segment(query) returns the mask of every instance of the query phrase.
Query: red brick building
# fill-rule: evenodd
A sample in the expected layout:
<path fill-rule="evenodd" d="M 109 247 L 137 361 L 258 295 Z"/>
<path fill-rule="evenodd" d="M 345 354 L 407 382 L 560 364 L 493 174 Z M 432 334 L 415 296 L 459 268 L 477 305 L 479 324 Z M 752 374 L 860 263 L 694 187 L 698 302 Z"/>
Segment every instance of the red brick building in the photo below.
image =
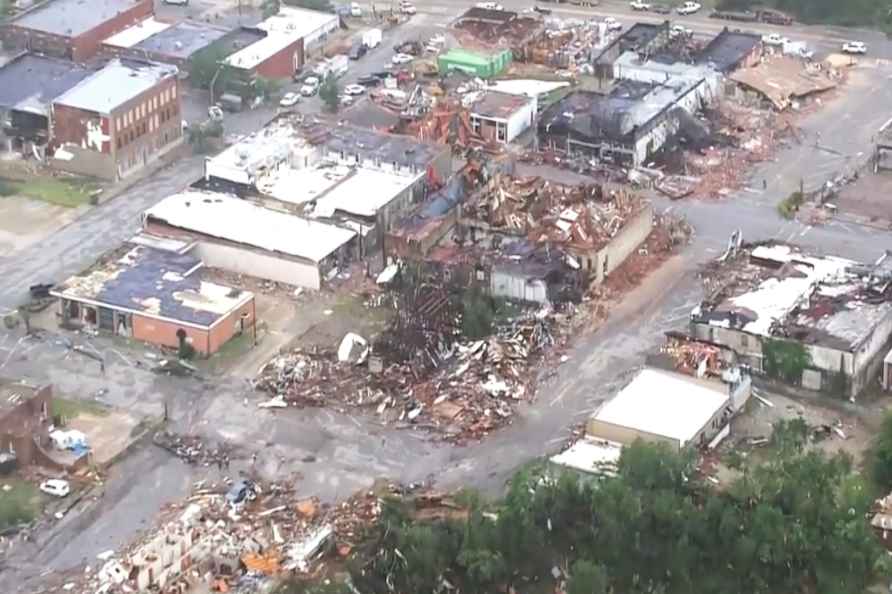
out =
<path fill-rule="evenodd" d="M 108 179 L 122 179 L 152 162 L 183 142 L 180 98 L 176 66 L 129 60 L 114 60 L 53 101 L 51 119 L 51 165 L 66 171 Z"/>
<path fill-rule="evenodd" d="M 0 378 L 0 454 L 14 454 L 20 466 L 43 462 L 40 449 L 48 445 L 48 429 L 52 422 L 51 415 L 52 393 L 50 386 L 36 386 Z"/>
<path fill-rule="evenodd" d="M 12 21 L 3 26 L 0 38 L 7 49 L 29 50 L 81 62 L 93 57 L 100 51 L 102 40 L 154 14 L 153 0 L 90 0 L 88 4 L 82 0 L 51 0 L 27 11 Z"/>

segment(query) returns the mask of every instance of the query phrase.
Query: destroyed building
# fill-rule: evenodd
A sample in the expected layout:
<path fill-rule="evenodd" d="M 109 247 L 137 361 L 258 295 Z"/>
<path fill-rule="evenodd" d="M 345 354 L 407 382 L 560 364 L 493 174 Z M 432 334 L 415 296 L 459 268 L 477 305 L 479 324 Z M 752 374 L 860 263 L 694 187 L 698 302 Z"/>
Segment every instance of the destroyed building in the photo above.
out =
<path fill-rule="evenodd" d="M 174 244 L 175 252 L 144 245 L 127 243 L 106 255 L 90 268 L 54 288 L 51 294 L 60 300 L 61 323 L 65 326 L 74 326 L 132 338 L 159 346 L 178 348 L 187 342 L 200 354 L 207 356 L 216 352 L 231 338 L 245 333 L 254 334 L 255 314 L 254 295 L 250 292 L 219 285 L 203 280 L 202 261 L 194 256 L 184 252 L 192 246 L 185 244 Z"/>
<path fill-rule="evenodd" d="M 463 205 L 459 226 L 463 240 L 472 244 L 497 247 L 503 239 L 523 237 L 535 244 L 559 248 L 566 254 L 569 265 L 580 271 L 592 282 L 601 283 L 633 253 L 648 236 L 653 226 L 653 211 L 651 205 L 623 189 L 607 189 L 597 184 L 567 186 L 536 177 L 521 178 L 497 173 L 487 183 L 467 197 Z"/>
<path fill-rule="evenodd" d="M 633 52 L 646 58 L 656 53 L 670 41 L 669 21 L 659 24 L 637 22 L 624 31 L 605 47 L 593 51 L 591 58 L 594 67 L 595 75 L 602 79 L 611 78 L 614 73 L 613 63 L 622 55 L 628 52 Z"/>
<path fill-rule="evenodd" d="M 273 121 L 264 129 L 245 138 L 205 163 L 205 182 L 209 187 L 225 189 L 264 206 L 348 227 L 359 235 L 361 257 L 383 254 L 383 237 L 395 221 L 447 180 L 451 173 L 451 153 L 448 146 L 418 141 L 408 137 L 380 132 L 345 124 L 311 123 L 304 124 L 286 117 Z"/>
<path fill-rule="evenodd" d="M 165 198 L 143 214 L 144 229 L 152 235 L 183 239 L 195 243 L 193 253 L 208 266 L 300 287 L 319 289 L 325 279 L 355 259 L 357 252 L 357 232 L 351 229 L 263 207 L 232 195 L 199 190 L 188 190 Z"/>
<path fill-rule="evenodd" d="M 53 463 L 44 450 L 49 447 L 49 431 L 54 422 L 51 415 L 52 399 L 52 390 L 50 385 L 40 386 L 0 377 L 0 474 L 11 468 L 36 464 Z"/>
<path fill-rule="evenodd" d="M 22 53 L 0 67 L 0 115 L 4 124 L 3 131 L 7 141 L 6 151 L 19 151 L 27 155 L 36 155 L 42 160 L 50 135 L 50 119 L 52 102 L 92 73 L 91 69 L 67 60 L 30 53 Z"/>
<path fill-rule="evenodd" d="M 123 179 L 157 160 L 183 142 L 181 103 L 176 67 L 149 62 L 115 59 L 53 100 L 52 113 L 51 165 L 65 171 L 113 180 Z"/>
<path fill-rule="evenodd" d="M 456 19 L 453 27 L 462 47 L 469 48 L 508 48 L 516 60 L 522 60 L 526 58 L 535 42 L 543 36 L 546 26 L 538 15 L 526 13 L 522 14 L 505 10 L 495 10 L 478 7 L 472 7 Z"/>
<path fill-rule="evenodd" d="M 642 165 L 658 150 L 682 131 L 703 128 L 693 115 L 717 99 L 713 79 L 694 70 L 673 75 L 664 74 L 664 83 L 653 77 L 647 83 L 636 80 L 620 80 L 606 95 L 583 90 L 573 93 L 546 109 L 539 118 L 538 133 L 541 147 L 558 153 L 579 154 L 601 161 L 632 168 Z"/>
<path fill-rule="evenodd" d="M 874 381 L 892 336 L 892 304 L 890 300 L 890 274 L 887 266 L 882 266 L 885 257 L 871 266 L 835 257 L 808 254 L 793 246 L 776 243 L 744 247 L 713 267 L 706 279 L 707 298 L 691 313 L 691 333 L 697 338 L 728 347 L 738 353 L 742 362 L 758 372 L 770 373 L 808 389 L 833 391 L 853 398 Z M 780 361 L 796 360 L 793 367 Z"/>
<path fill-rule="evenodd" d="M 767 105 L 776 110 L 781 111 L 800 104 L 810 97 L 827 91 L 836 87 L 836 82 L 820 63 L 804 63 L 800 59 L 784 56 L 778 56 L 764 60 L 756 66 L 738 69 L 728 75 L 728 80 L 734 84 L 729 85 L 726 94 L 745 104 Z"/>

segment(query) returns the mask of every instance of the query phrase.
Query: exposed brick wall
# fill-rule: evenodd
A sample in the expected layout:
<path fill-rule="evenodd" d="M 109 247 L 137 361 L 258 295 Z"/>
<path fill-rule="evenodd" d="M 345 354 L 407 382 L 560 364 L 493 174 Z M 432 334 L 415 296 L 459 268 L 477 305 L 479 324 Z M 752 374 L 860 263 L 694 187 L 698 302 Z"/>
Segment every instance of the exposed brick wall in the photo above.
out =
<path fill-rule="evenodd" d="M 251 335 L 253 331 L 255 306 L 253 298 L 236 310 L 212 328 L 210 339 L 211 353 L 218 351 L 223 345 L 241 331 L 242 327 L 242 316 L 244 313 L 244 332 Z"/>
<path fill-rule="evenodd" d="M 197 351 L 203 355 L 208 355 L 209 331 L 194 328 L 175 323 L 142 316 L 133 315 L 133 338 L 150 343 L 175 349 L 179 347 L 179 340 L 176 333 L 181 329 L 186 332 L 187 339 Z"/>
<path fill-rule="evenodd" d="M 52 390 L 50 386 L 43 386 L 34 395 L 0 417 L 0 450 L 9 451 L 10 447 L 15 450 L 20 465 L 28 465 L 35 461 L 36 452 L 35 439 L 42 440 L 46 438 L 46 431 L 51 421 Z"/>
<path fill-rule="evenodd" d="M 304 52 L 303 39 L 301 38 L 282 50 L 278 52 L 263 62 L 255 68 L 255 73 L 259 76 L 272 79 L 290 79 L 296 71 L 303 67 L 304 61 Z"/>
<path fill-rule="evenodd" d="M 109 119 L 94 112 L 65 105 L 55 104 L 52 109 L 52 138 L 56 146 L 65 143 L 75 144 L 84 148 L 105 154 L 112 154 L 111 146 L 111 127 Z M 87 145 L 88 125 L 98 125 L 104 137 L 100 151 L 96 145 Z"/>

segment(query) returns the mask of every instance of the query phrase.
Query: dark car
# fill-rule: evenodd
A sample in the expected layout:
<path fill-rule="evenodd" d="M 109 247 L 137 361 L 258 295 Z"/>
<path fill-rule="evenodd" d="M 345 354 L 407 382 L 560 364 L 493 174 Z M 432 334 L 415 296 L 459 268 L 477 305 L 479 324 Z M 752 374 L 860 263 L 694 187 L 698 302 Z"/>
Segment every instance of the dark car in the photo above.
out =
<path fill-rule="evenodd" d="M 357 78 L 356 84 L 368 87 L 374 87 L 379 85 L 382 83 L 382 79 L 376 76 L 372 75 L 367 75 Z"/>
<path fill-rule="evenodd" d="M 656 4 L 651 6 L 651 12 L 659 14 L 670 14 L 672 11 L 670 6 L 665 4 Z"/>
<path fill-rule="evenodd" d="M 538 13 L 541 14 L 546 15 L 550 15 L 552 12 L 552 10 L 548 8 L 537 6 L 539 5 L 534 5 L 533 10 Z"/>
<path fill-rule="evenodd" d="M 349 59 L 353 60 L 357 60 L 364 56 L 367 51 L 367 47 L 361 42 L 355 42 L 351 47 L 348 53 Z"/>
<path fill-rule="evenodd" d="M 233 484 L 225 496 L 226 501 L 231 505 L 236 506 L 241 504 L 247 500 L 252 500 L 256 498 L 257 491 L 255 483 L 251 480 L 247 479 L 242 479 Z"/>

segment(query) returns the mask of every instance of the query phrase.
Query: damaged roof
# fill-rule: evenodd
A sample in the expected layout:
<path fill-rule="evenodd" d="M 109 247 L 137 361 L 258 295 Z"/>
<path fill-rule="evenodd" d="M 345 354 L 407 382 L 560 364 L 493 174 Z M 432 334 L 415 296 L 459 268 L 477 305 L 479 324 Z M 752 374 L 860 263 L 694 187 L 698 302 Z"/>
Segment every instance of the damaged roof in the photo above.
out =
<path fill-rule="evenodd" d="M 55 99 L 54 103 L 103 114 L 109 114 L 116 108 L 154 87 L 164 79 L 175 77 L 178 71 L 175 66 L 127 59 L 113 59 L 105 67 L 86 78 L 62 95 Z"/>
<path fill-rule="evenodd" d="M 19 406 L 19 404 L 32 398 L 38 394 L 42 387 L 27 383 L 23 380 L 14 380 L 4 377 L 0 377 L 0 414 L 5 413 Z"/>
<path fill-rule="evenodd" d="M 495 10 L 478 7 L 472 7 L 459 17 L 459 21 L 470 20 L 476 20 L 503 24 L 508 22 L 517 17 L 518 13 L 513 11 L 499 10 Z"/>
<path fill-rule="evenodd" d="M 878 323 L 892 315 L 889 293 L 892 275 L 875 267 L 836 257 L 810 255 L 786 244 L 764 244 L 748 250 L 715 273 L 717 288 L 691 313 L 694 321 L 714 326 L 735 329 L 765 337 L 785 337 L 809 344 L 818 344 L 846 351 L 855 351 L 870 336 Z"/>
<path fill-rule="evenodd" d="M 49 114 L 51 104 L 56 98 L 75 86 L 95 71 L 70 61 L 36 54 L 25 53 L 18 56 L 5 64 L 0 70 L 0 108 L 13 109 L 45 116 Z"/>
<path fill-rule="evenodd" d="M 729 79 L 759 92 L 779 110 L 786 109 L 794 99 L 836 88 L 836 83 L 822 71 L 816 67 L 803 65 L 802 61 L 791 57 L 782 56 L 763 62 L 756 66 L 737 70 L 729 75 Z"/>
<path fill-rule="evenodd" d="M 86 271 L 69 279 L 51 292 L 60 298 L 80 301 L 204 328 L 208 328 L 251 299 L 252 293 L 204 281 L 201 277 L 201 260 L 190 255 L 162 250 L 146 246 L 125 244 L 124 248 L 105 258 Z"/>
<path fill-rule="evenodd" d="M 513 114 L 536 100 L 522 95 L 509 94 L 495 91 L 486 91 L 480 99 L 474 103 L 471 109 L 472 113 L 482 117 L 501 119 L 507 119 Z"/>
<path fill-rule="evenodd" d="M 696 63 L 709 65 L 723 73 L 730 72 L 739 66 L 749 54 L 761 47 L 761 38 L 758 34 L 730 30 L 726 27 L 706 45 L 696 58 Z"/>
<path fill-rule="evenodd" d="M 140 50 L 179 59 L 187 59 L 197 52 L 209 46 L 229 34 L 229 29 L 207 23 L 186 20 L 181 21 L 166 28 L 162 31 L 154 34 L 135 44 L 134 48 Z"/>

